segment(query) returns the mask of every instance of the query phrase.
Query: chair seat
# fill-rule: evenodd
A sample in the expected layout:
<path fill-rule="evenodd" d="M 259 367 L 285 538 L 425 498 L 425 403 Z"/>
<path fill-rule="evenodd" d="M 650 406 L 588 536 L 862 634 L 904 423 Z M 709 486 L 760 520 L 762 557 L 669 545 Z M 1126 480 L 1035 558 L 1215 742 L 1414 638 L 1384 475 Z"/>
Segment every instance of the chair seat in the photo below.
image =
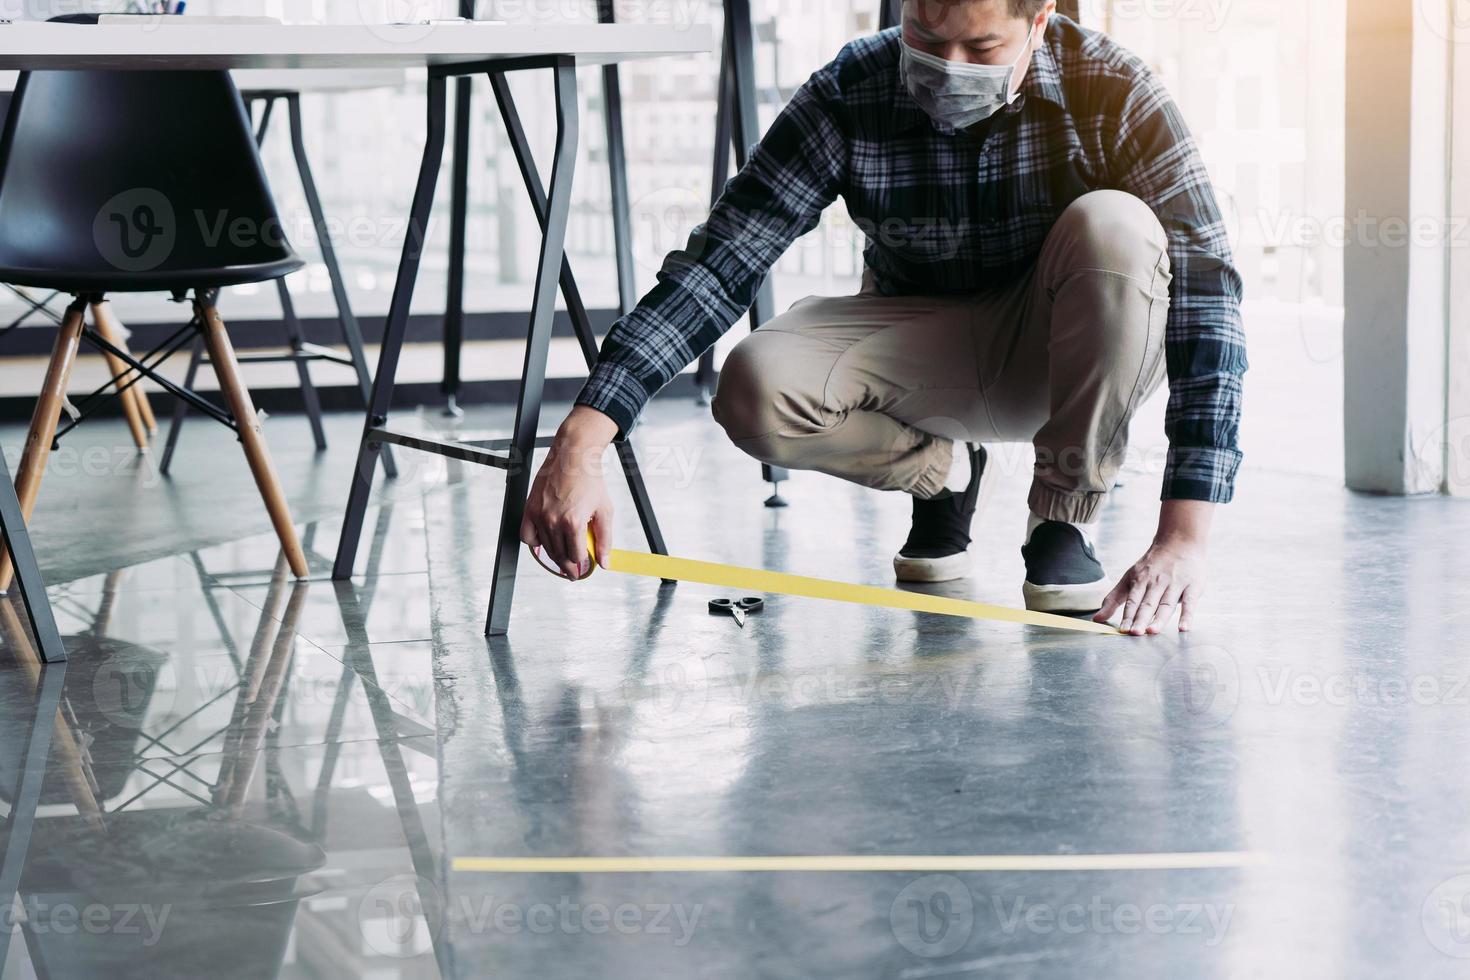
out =
<path fill-rule="evenodd" d="M 211 268 L 133 272 L 112 271 L 100 276 L 95 270 L 38 269 L 0 264 L 0 282 L 18 286 L 60 291 L 75 294 L 98 294 L 126 292 L 183 292 L 199 289 L 214 289 L 278 279 L 304 267 L 304 261 L 294 255 L 276 261 Z"/>
<path fill-rule="evenodd" d="M 0 282 L 83 293 L 206 289 L 276 279 L 303 266 L 288 242 L 262 167 L 246 109 L 227 71 L 34 71 L 21 74 L 0 139 Z"/>

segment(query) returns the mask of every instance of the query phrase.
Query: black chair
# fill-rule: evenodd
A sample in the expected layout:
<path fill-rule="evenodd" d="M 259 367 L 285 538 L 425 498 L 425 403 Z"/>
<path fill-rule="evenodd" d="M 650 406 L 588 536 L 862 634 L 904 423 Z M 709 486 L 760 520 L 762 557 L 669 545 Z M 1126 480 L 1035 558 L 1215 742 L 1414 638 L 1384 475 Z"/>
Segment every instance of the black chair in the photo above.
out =
<path fill-rule="evenodd" d="M 308 570 L 259 422 L 215 302 L 220 287 L 278 279 L 303 265 L 287 241 L 259 160 L 244 105 L 227 71 L 40 71 L 22 73 L 0 141 L 0 282 L 64 291 L 75 297 L 63 319 L 16 478 L 17 494 L 26 517 L 34 507 L 79 343 L 83 338 L 128 368 L 127 388 L 145 376 L 236 432 L 292 572 L 304 578 Z M 182 302 L 192 294 L 193 319 L 140 361 L 83 322 L 87 307 L 100 305 L 110 292 L 163 291 Z M 226 403 L 225 409 L 161 376 L 155 368 L 198 334 L 202 336 Z M 10 562 L 0 560 L 0 590 L 10 582 Z"/>
<path fill-rule="evenodd" d="M 19 328 L 31 317 L 37 315 L 47 318 L 59 324 L 61 317 L 48 306 L 59 295 L 53 291 L 43 298 L 34 297 L 24 290 L 7 283 L 0 283 L 0 287 L 4 288 L 26 307 L 20 316 L 0 327 L 0 338 L 4 338 L 13 331 Z M 8 113 L 11 100 L 11 92 L 0 92 L 0 132 L 2 132 Z"/>

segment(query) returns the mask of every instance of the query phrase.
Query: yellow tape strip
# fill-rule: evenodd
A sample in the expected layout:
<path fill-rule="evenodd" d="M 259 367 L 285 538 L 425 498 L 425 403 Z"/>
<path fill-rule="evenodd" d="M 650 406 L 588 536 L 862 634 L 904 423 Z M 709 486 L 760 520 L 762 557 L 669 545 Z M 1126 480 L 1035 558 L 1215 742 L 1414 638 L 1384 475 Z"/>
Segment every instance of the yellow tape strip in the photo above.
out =
<path fill-rule="evenodd" d="M 626 857 L 518 858 L 456 857 L 451 865 L 455 871 L 518 874 L 546 873 L 591 874 L 620 873 L 762 872 L 964 872 L 1197 870 L 1247 867 L 1265 864 L 1264 856 L 1249 852 L 1186 852 L 1178 853 L 940 856 L 790 856 L 726 857 Z"/>
<path fill-rule="evenodd" d="M 951 598 L 761 570 L 645 553 L 615 550 L 611 553 L 610 570 L 621 573 L 725 587 L 747 594 L 762 593 L 788 595 L 960 617 L 1013 623 L 1104 635 L 1121 635 L 1114 627 L 1089 621 Z"/>
<path fill-rule="evenodd" d="M 1004 622 L 1100 635 L 1123 635 L 1115 627 L 1078 619 L 926 594 L 896 590 L 640 552 L 613 550 L 610 555 L 609 570 L 626 574 L 718 586 L 746 593 L 780 594 L 959 617 Z M 533 548 L 537 564 L 560 577 L 560 572 L 543 562 Z M 589 555 L 596 555 L 590 528 L 588 532 Z M 591 576 L 599 567 L 595 562 L 583 580 Z"/>

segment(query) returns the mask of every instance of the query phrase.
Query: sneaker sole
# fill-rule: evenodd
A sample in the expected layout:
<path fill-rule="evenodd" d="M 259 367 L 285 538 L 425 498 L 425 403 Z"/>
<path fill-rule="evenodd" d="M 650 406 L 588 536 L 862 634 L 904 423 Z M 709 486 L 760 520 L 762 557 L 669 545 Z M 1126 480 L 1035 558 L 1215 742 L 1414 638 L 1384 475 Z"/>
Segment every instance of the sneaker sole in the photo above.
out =
<path fill-rule="evenodd" d="M 1022 585 L 1026 608 L 1031 611 L 1065 615 L 1092 615 L 1101 609 L 1103 601 L 1111 591 L 1111 584 L 1106 579 L 1093 583 L 1066 585 L 1036 585 L 1028 581 Z"/>
<path fill-rule="evenodd" d="M 952 581 L 968 577 L 972 568 L 972 561 L 968 551 L 940 558 L 906 558 L 901 555 L 894 557 L 893 564 L 897 580 L 901 582 L 914 583 L 938 583 Z"/>

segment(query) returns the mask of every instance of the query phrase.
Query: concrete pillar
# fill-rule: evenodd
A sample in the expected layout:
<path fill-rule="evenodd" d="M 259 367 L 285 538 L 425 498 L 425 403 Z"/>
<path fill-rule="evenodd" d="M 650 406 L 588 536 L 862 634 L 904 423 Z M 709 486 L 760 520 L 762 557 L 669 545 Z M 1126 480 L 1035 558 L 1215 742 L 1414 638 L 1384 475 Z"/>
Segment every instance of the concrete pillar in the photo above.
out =
<path fill-rule="evenodd" d="M 1347 37 L 1345 317 L 1345 416 L 1347 485 L 1357 490 L 1395 494 L 1438 492 L 1446 484 L 1447 356 L 1450 311 L 1450 142 L 1453 0 L 1347 0 Z"/>
<path fill-rule="evenodd" d="M 1451 22 L 1452 104 L 1458 110 L 1451 113 L 1451 180 L 1449 212 L 1452 216 L 1449 274 L 1449 334 L 1447 376 L 1447 405 L 1445 490 L 1457 496 L 1470 496 L 1470 12 L 1461 4 L 1459 18 Z"/>

